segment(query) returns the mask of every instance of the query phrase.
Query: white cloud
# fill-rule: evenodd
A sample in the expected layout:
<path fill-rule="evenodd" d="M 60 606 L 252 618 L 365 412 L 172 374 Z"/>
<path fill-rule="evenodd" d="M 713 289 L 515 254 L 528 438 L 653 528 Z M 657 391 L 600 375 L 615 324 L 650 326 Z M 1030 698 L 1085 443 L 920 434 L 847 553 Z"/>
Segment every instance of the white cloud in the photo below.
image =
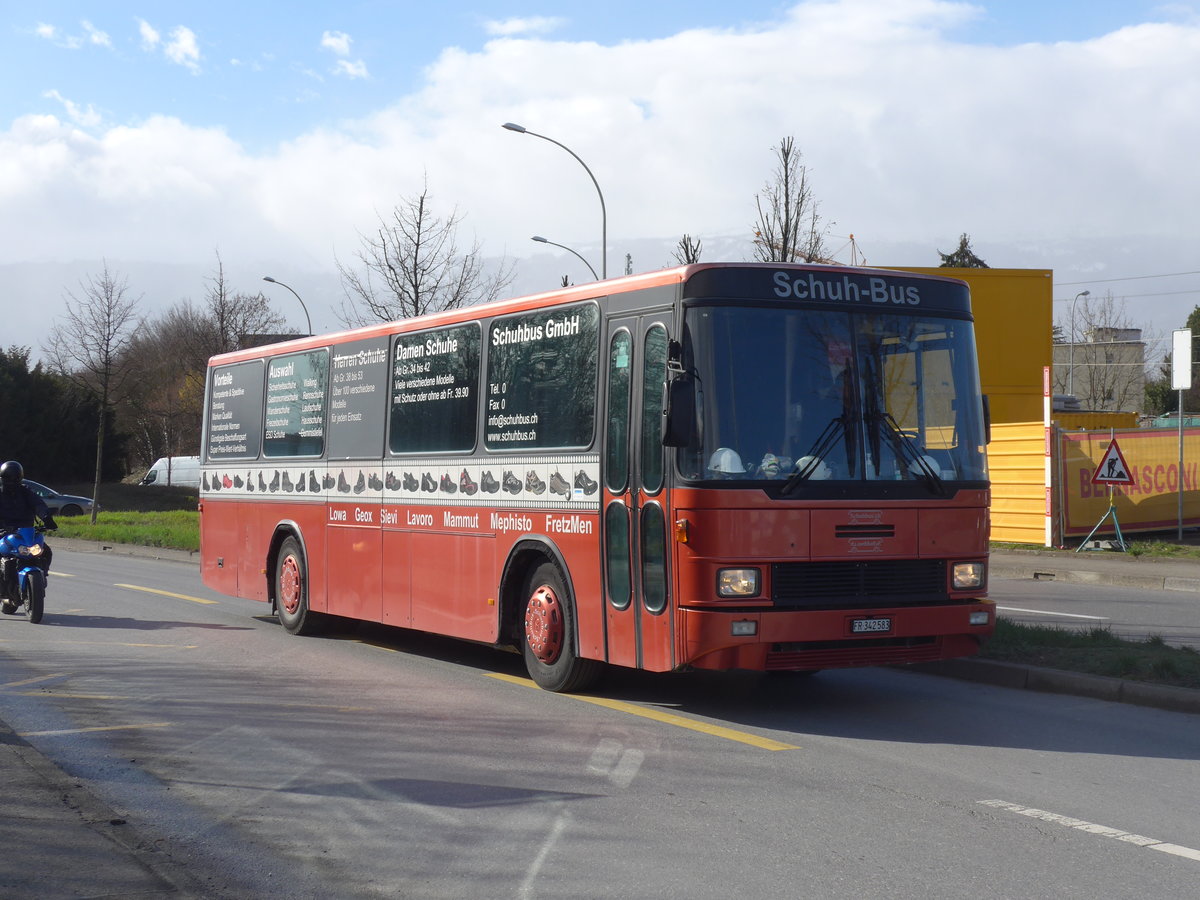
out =
<path fill-rule="evenodd" d="M 320 45 L 323 49 L 327 49 L 339 56 L 348 56 L 353 39 L 348 34 L 338 31 L 325 31 L 322 35 Z"/>
<path fill-rule="evenodd" d="M 55 25 L 44 23 L 40 23 L 35 27 L 34 31 L 37 36 L 44 39 L 54 41 L 57 35 L 57 29 Z"/>
<path fill-rule="evenodd" d="M 536 16 L 511 18 L 503 20 L 489 20 L 484 23 L 484 30 L 488 35 L 502 37 L 511 37 L 521 35 L 534 35 L 547 34 L 559 29 L 565 24 L 566 20 L 560 17 L 549 17 Z"/>
<path fill-rule="evenodd" d="M 342 59 L 337 61 L 333 70 L 335 74 L 343 75 L 352 79 L 366 79 L 370 77 L 365 64 L 362 60 L 351 61 Z"/>
<path fill-rule="evenodd" d="M 161 39 L 160 32 L 146 21 L 142 19 L 138 19 L 139 27 L 139 33 L 141 40 L 141 45 L 143 49 L 148 51 L 156 49 L 160 43 Z"/>
<path fill-rule="evenodd" d="M 88 20 L 84 20 L 80 23 L 88 35 L 88 39 L 93 45 L 111 48 L 112 44 L 110 36 L 106 32 L 96 29 Z"/>
<path fill-rule="evenodd" d="M 102 117 L 90 103 L 85 108 L 61 95 L 57 90 L 48 90 L 42 96 L 56 100 L 62 105 L 69 118 L 76 124 L 89 129 L 99 127 L 102 123 Z"/>
<path fill-rule="evenodd" d="M 189 28 L 181 25 L 174 28 L 170 33 L 170 40 L 163 46 L 164 53 L 168 59 L 175 63 L 186 67 L 194 73 L 198 73 L 200 69 L 198 64 L 201 57 L 195 33 Z"/>
<path fill-rule="evenodd" d="M 659 40 L 601 44 L 498 37 L 477 52 L 446 50 L 427 68 L 421 89 L 364 119 L 303 134 L 265 152 L 251 152 L 221 132 L 160 118 L 91 135 L 76 125 L 92 111 L 65 106 L 67 122 L 53 116 L 24 117 L 0 132 L 0 267 L 23 260 L 111 258 L 206 264 L 214 246 L 230 264 L 275 259 L 304 270 L 330 272 L 335 254 L 351 258 L 360 232 L 428 177 L 434 203 L 447 210 L 457 205 L 489 254 L 546 254 L 528 236 L 541 233 L 599 262 L 600 211 L 595 186 L 572 157 L 547 141 L 499 128 L 511 120 L 564 143 L 585 160 L 605 193 L 609 273 L 622 271 L 627 251 L 637 272 L 668 264 L 673 242 L 685 231 L 732 259 L 750 255 L 746 239 L 754 219 L 753 197 L 771 173 L 773 145 L 794 134 L 825 216 L 842 236 L 852 233 L 872 264 L 934 265 L 964 230 L 991 266 L 1055 267 L 1060 280 L 1194 270 L 1194 248 L 1200 240 L 1200 181 L 1190 176 L 1200 136 L 1200 24 L 1159 24 L 1128 28 L 1088 41 L 1006 47 L 960 44 L 953 36 L 973 7 L 934 0 L 843 0 L 794 4 L 787 16 L 751 29 L 690 30 Z M 1200 297 L 1162 299 L 1190 309 Z M 1136 310 L 1150 316 L 1157 299 Z"/>

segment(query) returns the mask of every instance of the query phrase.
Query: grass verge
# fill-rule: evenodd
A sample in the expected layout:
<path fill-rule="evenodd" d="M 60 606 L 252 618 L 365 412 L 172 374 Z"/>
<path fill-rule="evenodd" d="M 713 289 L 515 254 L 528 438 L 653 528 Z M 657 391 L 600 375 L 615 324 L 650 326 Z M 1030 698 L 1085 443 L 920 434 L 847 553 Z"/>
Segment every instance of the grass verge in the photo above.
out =
<path fill-rule="evenodd" d="M 994 635 L 980 654 L 980 658 L 1039 666 L 1055 669 L 1191 688 L 1200 688 L 1200 653 L 1192 648 L 1178 648 L 1166 644 L 1161 637 L 1152 636 L 1148 641 L 1133 641 L 1114 636 L 1108 628 L 1073 629 L 1051 626 L 1026 625 L 999 618 Z"/>
<path fill-rule="evenodd" d="M 194 551 L 199 551 L 198 513 L 193 510 L 174 510 L 150 512 L 110 511 L 100 510 L 95 525 L 90 523 L 90 516 L 57 517 L 58 536 L 108 543 L 119 543 Z"/>

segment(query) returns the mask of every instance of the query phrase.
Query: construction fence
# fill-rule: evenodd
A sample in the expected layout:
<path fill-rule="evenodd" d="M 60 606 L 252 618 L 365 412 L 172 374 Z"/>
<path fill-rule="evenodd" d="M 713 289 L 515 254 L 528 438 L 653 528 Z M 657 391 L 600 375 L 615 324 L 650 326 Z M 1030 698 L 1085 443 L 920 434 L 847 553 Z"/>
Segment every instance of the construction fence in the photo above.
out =
<path fill-rule="evenodd" d="M 1048 428 L 1041 422 L 993 424 L 988 458 L 992 487 L 991 521 L 993 541 L 1058 546 L 1088 535 L 1106 516 L 1111 503 L 1123 534 L 1200 526 L 1200 428 L 1185 428 L 1182 433 L 1182 467 L 1180 463 L 1180 432 L 1175 428 L 1068 430 L 1054 423 Z M 1094 484 L 1092 480 L 1114 439 L 1127 466 L 1132 485 Z M 1115 532 L 1111 516 L 1095 536 L 1112 536 Z"/>

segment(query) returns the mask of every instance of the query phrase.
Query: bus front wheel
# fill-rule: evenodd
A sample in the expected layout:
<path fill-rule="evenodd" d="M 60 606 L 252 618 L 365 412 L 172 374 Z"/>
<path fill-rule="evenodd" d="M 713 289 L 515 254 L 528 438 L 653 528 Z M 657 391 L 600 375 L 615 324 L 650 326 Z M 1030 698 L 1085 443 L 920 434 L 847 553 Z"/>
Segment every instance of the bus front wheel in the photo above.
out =
<path fill-rule="evenodd" d="M 307 569 L 302 548 L 296 538 L 288 537 L 282 543 L 277 557 L 275 571 L 275 598 L 276 612 L 281 625 L 291 634 L 300 635 L 316 634 L 320 629 L 323 617 L 309 609 Z"/>
<path fill-rule="evenodd" d="M 603 670 L 603 662 L 581 659 L 577 654 L 575 644 L 575 613 L 572 601 L 556 566 L 544 561 L 531 574 L 526 583 L 522 646 L 526 667 L 533 681 L 546 691 L 569 692 L 583 690 L 596 682 Z"/>

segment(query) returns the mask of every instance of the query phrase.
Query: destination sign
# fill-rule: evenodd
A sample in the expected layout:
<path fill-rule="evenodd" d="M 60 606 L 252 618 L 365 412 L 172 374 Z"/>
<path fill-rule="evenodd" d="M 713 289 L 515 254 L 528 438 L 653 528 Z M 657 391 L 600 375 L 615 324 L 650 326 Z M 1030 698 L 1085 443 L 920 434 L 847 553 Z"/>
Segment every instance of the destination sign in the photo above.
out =
<path fill-rule="evenodd" d="M 969 289 L 961 281 L 876 270 L 855 270 L 818 266 L 755 264 L 743 266 L 720 266 L 698 271 L 683 285 L 683 298 L 687 300 L 710 299 L 775 300 L 840 306 L 866 310 L 970 314 Z"/>

